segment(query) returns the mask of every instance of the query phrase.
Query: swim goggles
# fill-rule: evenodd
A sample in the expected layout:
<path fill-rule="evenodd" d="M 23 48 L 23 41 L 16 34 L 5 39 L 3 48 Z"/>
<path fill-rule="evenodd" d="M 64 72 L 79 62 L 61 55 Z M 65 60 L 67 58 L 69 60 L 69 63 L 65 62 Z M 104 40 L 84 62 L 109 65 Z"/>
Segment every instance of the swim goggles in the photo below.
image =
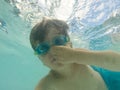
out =
<path fill-rule="evenodd" d="M 35 54 L 38 55 L 42 55 L 47 53 L 52 45 L 57 45 L 57 46 L 61 45 L 65 45 L 69 40 L 70 39 L 66 36 L 63 35 L 59 36 L 58 36 L 54 38 L 53 37 L 52 44 L 51 46 L 48 42 L 45 42 L 38 44 L 36 48 L 35 49 Z"/>

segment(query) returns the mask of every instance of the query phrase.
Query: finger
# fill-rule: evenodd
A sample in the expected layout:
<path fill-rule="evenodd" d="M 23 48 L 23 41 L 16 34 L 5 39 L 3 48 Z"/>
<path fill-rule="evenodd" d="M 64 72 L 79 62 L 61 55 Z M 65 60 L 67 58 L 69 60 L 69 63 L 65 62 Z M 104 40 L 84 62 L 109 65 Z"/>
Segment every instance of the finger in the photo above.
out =
<path fill-rule="evenodd" d="M 52 45 L 51 50 L 55 50 L 53 51 L 64 49 L 65 46 L 53 46 Z"/>

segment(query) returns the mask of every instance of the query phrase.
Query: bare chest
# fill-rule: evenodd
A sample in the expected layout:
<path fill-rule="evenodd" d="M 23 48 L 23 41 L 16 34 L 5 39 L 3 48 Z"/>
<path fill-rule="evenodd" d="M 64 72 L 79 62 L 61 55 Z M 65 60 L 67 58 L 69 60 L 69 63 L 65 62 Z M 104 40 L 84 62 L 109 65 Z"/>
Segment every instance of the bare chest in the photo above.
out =
<path fill-rule="evenodd" d="M 88 77 L 84 78 L 82 77 L 81 79 L 81 77 L 77 79 L 72 79 L 74 78 L 61 80 L 56 81 L 58 80 L 54 81 L 49 90 L 107 90 L 106 86 L 104 82 L 100 76 L 96 76 L 98 77 Z"/>

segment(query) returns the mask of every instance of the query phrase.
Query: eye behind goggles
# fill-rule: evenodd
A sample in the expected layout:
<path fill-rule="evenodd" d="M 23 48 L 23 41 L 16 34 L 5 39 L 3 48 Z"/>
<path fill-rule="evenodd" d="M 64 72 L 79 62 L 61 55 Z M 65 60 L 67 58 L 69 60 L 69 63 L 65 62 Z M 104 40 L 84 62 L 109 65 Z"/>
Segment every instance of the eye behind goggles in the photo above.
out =
<path fill-rule="evenodd" d="M 52 45 L 57 45 L 57 46 L 61 45 L 65 45 L 69 40 L 69 38 L 65 36 L 58 36 L 54 38 L 53 37 L 52 44 L 51 46 L 48 42 L 44 42 L 39 44 L 38 45 L 35 49 L 35 53 L 38 55 L 42 55 L 47 53 Z"/>

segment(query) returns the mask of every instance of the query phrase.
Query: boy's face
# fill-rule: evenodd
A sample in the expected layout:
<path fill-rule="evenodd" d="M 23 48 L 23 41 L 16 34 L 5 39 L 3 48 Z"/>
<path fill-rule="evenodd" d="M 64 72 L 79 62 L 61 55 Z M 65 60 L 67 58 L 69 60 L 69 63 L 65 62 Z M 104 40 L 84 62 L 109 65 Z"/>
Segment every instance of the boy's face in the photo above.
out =
<path fill-rule="evenodd" d="M 55 64 L 54 65 L 54 60 L 55 60 L 54 56 L 48 51 L 47 53 L 42 55 L 38 55 L 39 59 L 47 66 L 51 68 L 55 68 L 63 66 L 63 65 L 59 63 Z M 55 46 L 53 43 L 53 42 L 56 37 L 65 36 L 64 34 L 60 32 L 61 31 L 54 28 L 49 28 L 48 33 L 45 38 L 44 42 L 46 42 L 50 44 L 51 46 L 49 47 Z M 64 46 L 71 46 L 67 43 L 69 42 L 68 40 Z M 59 42 L 59 37 L 57 42 L 58 44 Z M 67 37 L 67 36 L 66 35 L 66 37 Z"/>

